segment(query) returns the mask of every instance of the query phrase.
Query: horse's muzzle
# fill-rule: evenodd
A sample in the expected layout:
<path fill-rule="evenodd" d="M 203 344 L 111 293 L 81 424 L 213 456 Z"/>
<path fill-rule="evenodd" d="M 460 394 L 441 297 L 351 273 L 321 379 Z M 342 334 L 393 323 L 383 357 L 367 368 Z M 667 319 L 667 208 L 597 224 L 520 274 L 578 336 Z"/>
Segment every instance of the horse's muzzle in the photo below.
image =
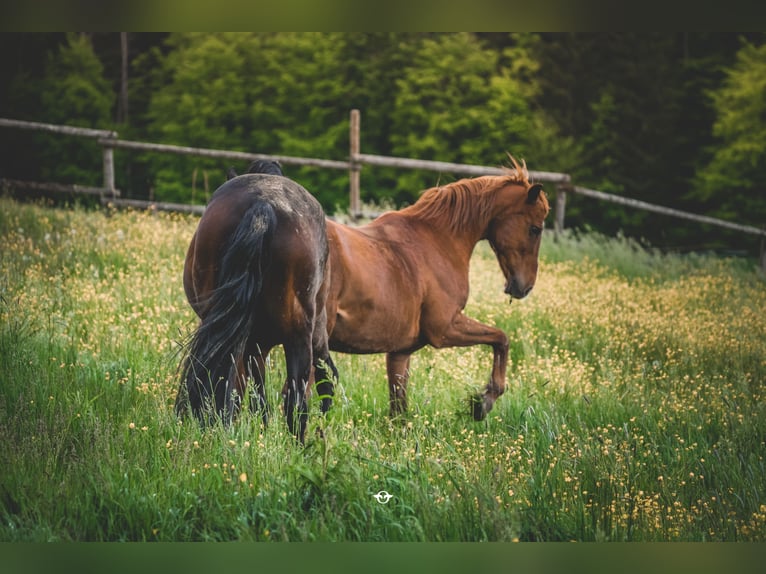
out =
<path fill-rule="evenodd" d="M 527 284 L 522 286 L 514 277 L 506 284 L 505 293 L 511 296 L 512 299 L 522 299 L 528 295 L 532 290 L 534 284 Z"/>

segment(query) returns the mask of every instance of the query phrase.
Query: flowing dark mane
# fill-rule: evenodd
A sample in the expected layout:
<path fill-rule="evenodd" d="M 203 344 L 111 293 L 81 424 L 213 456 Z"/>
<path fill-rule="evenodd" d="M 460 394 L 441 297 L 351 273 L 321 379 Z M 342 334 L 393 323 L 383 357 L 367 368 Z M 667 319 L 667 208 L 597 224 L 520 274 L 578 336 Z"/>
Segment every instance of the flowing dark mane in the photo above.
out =
<path fill-rule="evenodd" d="M 462 179 L 446 185 L 430 188 L 423 193 L 417 202 L 403 211 L 418 217 L 431 220 L 455 230 L 460 230 L 477 222 L 488 220 L 496 200 L 495 192 L 509 184 L 519 184 L 526 188 L 530 185 L 528 172 L 524 161 L 519 165 L 514 158 L 509 156 L 514 165 L 514 168 L 506 168 L 506 174 L 495 176 L 484 176 Z"/>

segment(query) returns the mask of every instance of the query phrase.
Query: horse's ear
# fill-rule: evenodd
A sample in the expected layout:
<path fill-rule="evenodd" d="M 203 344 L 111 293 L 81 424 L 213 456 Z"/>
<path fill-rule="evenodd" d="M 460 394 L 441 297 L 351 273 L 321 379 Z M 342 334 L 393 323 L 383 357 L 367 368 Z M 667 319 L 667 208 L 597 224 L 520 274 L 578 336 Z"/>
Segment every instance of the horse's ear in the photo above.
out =
<path fill-rule="evenodd" d="M 237 174 L 233 167 L 229 167 L 226 174 L 227 178 L 227 180 L 234 179 L 232 178 L 237 177 Z"/>
<path fill-rule="evenodd" d="M 535 204 L 543 188 L 541 184 L 533 184 L 528 190 L 528 194 L 527 198 L 526 203 L 531 204 Z"/>

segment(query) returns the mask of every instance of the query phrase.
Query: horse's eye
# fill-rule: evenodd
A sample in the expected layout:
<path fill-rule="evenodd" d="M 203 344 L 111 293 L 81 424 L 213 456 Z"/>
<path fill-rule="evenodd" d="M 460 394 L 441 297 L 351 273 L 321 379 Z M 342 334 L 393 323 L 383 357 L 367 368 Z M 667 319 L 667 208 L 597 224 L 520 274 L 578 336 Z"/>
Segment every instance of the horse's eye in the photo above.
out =
<path fill-rule="evenodd" d="M 543 230 L 541 227 L 536 226 L 532 225 L 529 230 L 530 236 L 536 237 L 540 236 Z"/>

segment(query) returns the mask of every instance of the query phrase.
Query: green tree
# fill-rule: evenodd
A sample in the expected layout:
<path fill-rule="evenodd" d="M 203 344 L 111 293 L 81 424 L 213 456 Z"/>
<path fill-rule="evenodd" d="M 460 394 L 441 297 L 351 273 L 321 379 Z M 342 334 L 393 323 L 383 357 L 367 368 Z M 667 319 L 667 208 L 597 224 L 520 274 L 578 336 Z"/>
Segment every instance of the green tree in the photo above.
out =
<path fill-rule="evenodd" d="M 311 157 L 343 160 L 349 156 L 349 120 L 350 100 L 356 86 L 346 80 L 346 64 L 342 58 L 343 35 L 319 33 L 283 33 L 256 38 L 261 42 L 252 65 L 264 68 L 251 99 L 258 106 L 267 102 L 274 108 L 268 119 L 272 125 L 271 130 L 276 139 L 274 146 L 263 148 L 265 153 L 276 153 L 300 157 Z M 286 173 L 309 189 L 329 211 L 339 204 L 346 204 L 348 196 L 348 174 L 344 171 L 303 167 L 299 168 L 285 166 Z M 258 126 L 259 120 L 253 117 L 254 125 Z"/>
<path fill-rule="evenodd" d="M 766 127 L 766 43 L 759 46 L 746 42 L 738 52 L 735 64 L 727 70 L 725 78 L 720 87 L 711 93 L 716 118 L 711 131 L 716 140 L 708 164 L 700 171 L 693 197 L 707 206 L 710 211 L 723 218 L 759 225 L 766 223 Z"/>
<path fill-rule="evenodd" d="M 709 205 L 702 204 L 689 194 L 705 149 L 711 142 L 710 127 L 714 117 L 711 102 L 704 94 L 721 80 L 721 70 L 732 61 L 737 38 L 736 34 L 690 33 L 575 33 L 571 34 L 543 34 L 539 43 L 534 46 L 534 54 L 540 63 L 540 72 L 536 79 L 541 89 L 535 97 L 536 104 L 544 109 L 564 136 L 574 138 L 579 159 L 567 170 L 578 184 L 655 203 L 702 213 L 708 212 Z M 574 197 L 567 207 L 567 224 L 591 226 L 611 234 L 620 229 L 631 235 L 645 237 L 654 243 L 700 247 L 700 226 L 596 201 Z"/>
<path fill-rule="evenodd" d="M 162 63 L 162 72 L 168 79 L 153 96 L 149 106 L 150 131 L 163 142 L 270 154 L 330 158 L 347 156 L 348 110 L 338 55 L 340 43 L 334 34 L 230 34 L 177 34 L 170 37 L 168 44 L 170 50 Z M 222 179 L 225 166 L 222 162 L 189 157 L 171 158 L 165 156 L 156 158 L 155 190 L 158 197 L 188 201 L 194 172 L 209 171 L 217 185 Z M 349 186 L 340 182 L 345 175 L 326 171 L 285 167 L 289 174 L 314 192 L 325 205 L 331 205 Z"/>
<path fill-rule="evenodd" d="M 536 90 L 533 78 L 538 63 L 529 54 L 535 35 L 499 37 L 501 46 L 491 47 L 474 34 L 323 34 L 301 33 L 239 34 L 182 34 L 170 35 L 163 49 L 155 49 L 136 61 L 142 71 L 133 71 L 133 88 L 153 92 L 150 101 L 143 107 L 140 96 L 131 95 L 131 101 L 147 110 L 149 138 L 169 143 L 274 154 L 342 159 L 348 156 L 348 120 L 350 108 L 362 111 L 362 147 L 364 152 L 493 165 L 504 163 L 506 151 L 532 160 L 534 169 L 556 169 L 557 154 L 568 145 L 549 118 L 528 105 Z M 194 177 L 199 191 L 202 172 L 209 174 L 211 191 L 222 180 L 226 162 L 178 156 L 156 155 L 146 162 L 157 198 L 181 201 L 205 201 L 199 192 L 193 197 Z M 413 201 L 420 190 L 433 184 L 440 175 L 368 167 L 362 172 L 363 198 L 377 202 L 390 197 L 398 204 Z M 285 166 L 286 173 L 308 187 L 329 210 L 347 204 L 348 178 L 344 171 Z"/>
<path fill-rule="evenodd" d="M 227 35 L 203 34 L 176 34 L 168 39 L 169 52 L 154 71 L 150 71 L 145 81 L 154 86 L 147 114 L 150 137 L 160 142 L 186 146 L 242 150 L 244 142 L 242 120 L 246 113 L 244 59 L 236 42 L 228 40 Z M 153 195 L 162 200 L 204 202 L 207 198 L 202 195 L 204 177 L 211 176 L 215 182 L 210 184 L 214 188 L 223 180 L 224 168 L 219 161 L 195 157 L 157 154 L 150 155 Z M 164 82 L 155 84 L 158 75 L 164 77 Z M 160 54 L 155 51 L 151 58 L 156 60 Z"/>
<path fill-rule="evenodd" d="M 3 80 L 3 89 L 0 89 L 0 116 L 13 119 L 40 121 L 41 115 L 40 95 L 42 91 L 42 80 L 49 51 L 56 49 L 65 35 L 53 34 L 0 34 L 0 76 Z M 24 130 L 0 129 L 0 176 L 16 179 L 39 180 L 42 161 L 39 141 L 34 132 Z"/>
<path fill-rule="evenodd" d="M 103 67 L 95 53 L 88 35 L 71 33 L 66 35 L 66 41 L 59 48 L 48 55 L 40 90 L 41 120 L 49 123 L 106 129 L 111 125 L 111 115 L 115 96 L 109 83 L 105 80 Z M 62 182 L 95 185 L 101 185 L 101 153 L 99 145 L 91 140 L 46 134 L 37 138 L 42 149 L 41 158 L 41 176 L 45 179 Z"/>
<path fill-rule="evenodd" d="M 531 120 L 523 85 L 513 74 L 511 69 L 501 66 L 499 52 L 484 47 L 474 35 L 466 33 L 432 35 L 421 39 L 411 61 L 397 82 L 393 109 L 391 115 L 392 128 L 391 141 L 393 154 L 401 156 L 464 163 L 498 165 L 504 161 L 506 151 L 524 158 Z M 438 175 L 431 173 L 407 172 L 399 178 L 399 200 L 437 182 Z"/>

